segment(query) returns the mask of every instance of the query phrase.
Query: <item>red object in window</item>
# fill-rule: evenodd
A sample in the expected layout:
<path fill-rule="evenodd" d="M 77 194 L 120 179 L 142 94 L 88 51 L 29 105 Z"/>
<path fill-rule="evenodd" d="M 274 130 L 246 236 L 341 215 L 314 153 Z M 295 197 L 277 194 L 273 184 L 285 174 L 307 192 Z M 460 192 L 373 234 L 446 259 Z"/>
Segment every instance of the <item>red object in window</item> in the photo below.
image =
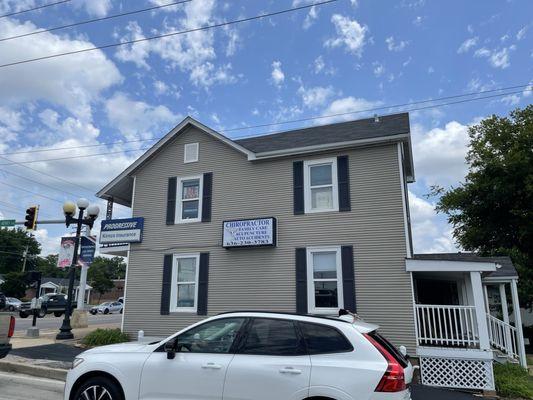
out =
<path fill-rule="evenodd" d="M 10 317 L 10 321 L 8 333 L 8 337 L 11 338 L 13 336 L 15 328 L 15 318 L 16 317 L 12 316 Z"/>
<path fill-rule="evenodd" d="M 405 377 L 403 367 L 399 363 L 384 347 L 368 334 L 364 334 L 364 335 L 384 357 L 388 364 L 387 369 L 375 390 L 377 392 L 399 392 L 406 389 Z"/>

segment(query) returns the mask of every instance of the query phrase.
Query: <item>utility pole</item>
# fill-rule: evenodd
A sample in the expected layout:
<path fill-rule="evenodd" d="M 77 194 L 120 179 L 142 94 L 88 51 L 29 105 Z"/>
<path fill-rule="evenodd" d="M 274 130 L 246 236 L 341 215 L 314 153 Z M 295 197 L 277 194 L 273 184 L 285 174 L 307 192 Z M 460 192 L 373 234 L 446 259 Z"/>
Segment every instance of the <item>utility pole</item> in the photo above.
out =
<path fill-rule="evenodd" d="M 27 255 L 29 248 L 29 244 L 26 244 L 25 250 L 23 252 L 23 259 L 22 272 L 25 272 L 26 267 Z M 31 238 L 31 235 L 30 236 Z"/>

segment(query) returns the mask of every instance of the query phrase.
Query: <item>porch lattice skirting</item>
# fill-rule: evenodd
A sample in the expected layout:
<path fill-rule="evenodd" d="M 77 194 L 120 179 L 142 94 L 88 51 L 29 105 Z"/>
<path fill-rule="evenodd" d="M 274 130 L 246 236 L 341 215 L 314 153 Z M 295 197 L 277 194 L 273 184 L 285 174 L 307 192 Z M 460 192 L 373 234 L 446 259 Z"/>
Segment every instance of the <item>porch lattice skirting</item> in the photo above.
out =
<path fill-rule="evenodd" d="M 458 358 L 420 357 L 422 384 L 431 386 L 453 388 L 485 390 L 494 390 L 493 364 L 492 360 L 479 360 Z"/>

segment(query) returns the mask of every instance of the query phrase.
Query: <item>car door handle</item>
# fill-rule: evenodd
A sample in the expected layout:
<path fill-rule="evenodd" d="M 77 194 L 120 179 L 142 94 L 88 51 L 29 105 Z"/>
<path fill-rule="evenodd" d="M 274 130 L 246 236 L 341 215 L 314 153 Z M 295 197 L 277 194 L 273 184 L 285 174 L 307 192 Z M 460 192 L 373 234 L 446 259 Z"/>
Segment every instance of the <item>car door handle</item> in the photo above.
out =
<path fill-rule="evenodd" d="M 212 369 L 217 370 L 222 368 L 222 365 L 213 363 L 207 363 L 200 366 L 204 369 Z"/>
<path fill-rule="evenodd" d="M 301 370 L 293 368 L 294 367 L 286 367 L 279 370 L 279 372 L 283 374 L 292 374 L 296 375 L 297 374 L 301 374 L 302 372 Z"/>

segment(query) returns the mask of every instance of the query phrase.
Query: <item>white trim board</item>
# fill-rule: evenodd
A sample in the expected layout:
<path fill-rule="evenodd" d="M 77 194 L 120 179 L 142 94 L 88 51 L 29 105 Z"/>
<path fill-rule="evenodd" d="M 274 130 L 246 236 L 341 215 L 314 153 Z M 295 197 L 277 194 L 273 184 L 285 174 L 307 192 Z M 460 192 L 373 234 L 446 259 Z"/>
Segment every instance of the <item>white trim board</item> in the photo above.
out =
<path fill-rule="evenodd" d="M 406 259 L 406 271 L 409 272 L 480 272 L 492 272 L 497 270 L 497 264 L 492 262 L 474 262 L 460 261 L 436 260 Z"/>
<path fill-rule="evenodd" d="M 416 349 L 417 356 L 422 357 L 432 357 L 449 358 L 468 359 L 493 360 L 493 352 L 476 349 L 458 349 L 454 348 L 434 347 L 430 347 L 418 346 Z"/>

